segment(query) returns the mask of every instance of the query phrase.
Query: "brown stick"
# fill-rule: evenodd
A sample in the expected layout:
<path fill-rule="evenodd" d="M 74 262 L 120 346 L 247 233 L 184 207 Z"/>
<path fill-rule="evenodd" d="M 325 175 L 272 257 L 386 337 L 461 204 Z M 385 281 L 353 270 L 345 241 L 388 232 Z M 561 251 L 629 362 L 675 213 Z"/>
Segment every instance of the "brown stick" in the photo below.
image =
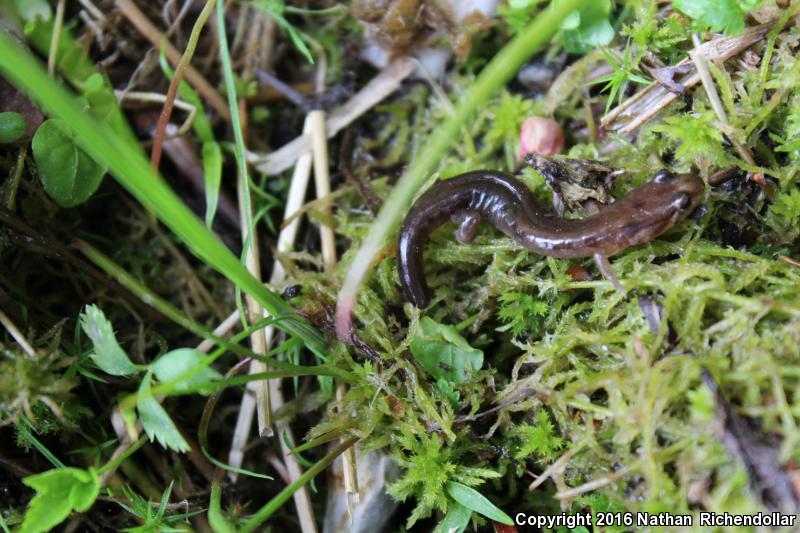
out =
<path fill-rule="evenodd" d="M 630 134 L 668 105 L 677 99 L 678 95 L 658 82 L 654 82 L 632 96 L 612 110 L 601 119 L 601 124 L 607 131 L 615 131 L 622 134 Z M 714 61 L 724 61 L 747 49 L 753 44 L 764 37 L 771 27 L 771 23 L 749 28 L 739 35 L 731 37 L 723 37 L 704 43 L 700 48 L 706 59 Z M 683 68 L 688 70 L 683 77 L 673 80 L 688 89 L 700 82 L 701 78 L 690 58 L 686 58 L 674 67 Z"/>
<path fill-rule="evenodd" d="M 116 7 L 154 47 L 160 48 L 163 43 L 165 55 L 172 65 L 176 67 L 180 63 L 181 57 L 180 51 L 166 39 L 163 33 L 155 27 L 139 8 L 130 0 L 115 0 Z M 185 78 L 208 102 L 217 113 L 226 120 L 230 120 L 230 112 L 226 102 L 215 88 L 201 73 L 191 66 L 186 66 Z"/>
<path fill-rule="evenodd" d="M 153 148 L 151 154 L 151 166 L 157 173 L 160 163 L 166 130 L 171 116 L 180 83 L 195 51 L 200 32 L 208 19 L 215 4 L 216 0 L 207 0 L 203 9 L 196 21 L 187 45 L 174 72 L 156 129 Z"/>

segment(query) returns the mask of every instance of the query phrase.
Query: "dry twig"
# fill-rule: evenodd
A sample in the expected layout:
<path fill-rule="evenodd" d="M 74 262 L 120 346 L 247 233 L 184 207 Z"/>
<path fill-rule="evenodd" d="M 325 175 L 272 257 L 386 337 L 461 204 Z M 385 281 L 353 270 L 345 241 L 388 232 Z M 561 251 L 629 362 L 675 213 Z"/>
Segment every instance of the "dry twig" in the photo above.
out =
<path fill-rule="evenodd" d="M 327 134 L 329 138 L 334 136 L 389 95 L 396 91 L 404 79 L 408 77 L 415 68 L 414 62 L 408 58 L 401 58 L 392 62 L 347 102 L 330 113 L 327 123 Z M 254 164 L 259 171 L 271 175 L 278 174 L 291 167 L 298 158 L 311 150 L 312 140 L 310 134 L 303 134 L 272 153 L 266 156 L 255 153 L 248 154 L 249 161 Z"/>
<path fill-rule="evenodd" d="M 615 108 L 601 119 L 601 124 L 606 130 L 613 131 L 623 134 L 630 134 L 680 96 L 659 82 L 653 82 L 626 100 Z M 725 61 L 743 51 L 764 37 L 771 27 L 770 23 L 749 28 L 741 34 L 733 37 L 721 37 L 705 43 L 699 48 L 706 59 L 714 61 Z M 691 58 L 687 58 L 671 68 L 685 72 L 674 82 L 690 89 L 702 80 Z"/>
<path fill-rule="evenodd" d="M 131 0 L 115 0 L 115 5 L 119 10 L 154 47 L 159 48 L 163 45 L 165 55 L 173 66 L 178 66 L 182 56 L 178 49 L 167 40 L 164 35 L 144 14 Z M 185 78 L 206 100 L 217 113 L 226 120 L 230 120 L 230 111 L 225 100 L 214 87 L 205 78 L 201 73 L 192 67 L 187 65 L 185 72 Z"/>

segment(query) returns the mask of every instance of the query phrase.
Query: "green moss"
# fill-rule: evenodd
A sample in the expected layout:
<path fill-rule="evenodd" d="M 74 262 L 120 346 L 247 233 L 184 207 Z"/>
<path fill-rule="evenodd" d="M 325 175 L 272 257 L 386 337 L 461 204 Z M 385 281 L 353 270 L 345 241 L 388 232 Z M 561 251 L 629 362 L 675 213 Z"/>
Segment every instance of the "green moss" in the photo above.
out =
<path fill-rule="evenodd" d="M 581 68 L 562 71 L 558 94 L 537 99 L 514 82 L 490 100 L 464 128 L 457 144 L 440 162 L 431 182 L 483 167 L 517 172 L 543 205 L 553 197 L 543 177 L 516 161 L 520 124 L 531 115 L 550 115 L 564 127 L 571 157 L 596 158 L 624 171 L 612 185 L 616 198 L 647 181 L 661 167 L 707 176 L 732 164 L 743 173 L 724 186 L 708 188 L 706 215 L 687 221 L 656 240 L 610 258 L 629 295 L 624 298 L 604 280 L 590 259 L 562 260 L 531 255 L 485 224 L 471 245 L 457 244 L 450 223 L 432 233 L 425 254 L 426 275 L 435 297 L 424 312 L 409 305 L 400 290 L 392 242 L 375 261 L 355 310 L 358 336 L 378 352 L 380 364 L 334 342 L 327 359 L 357 377 L 339 401 L 328 378 L 296 385 L 314 389 L 279 412 L 305 431 L 307 438 L 356 435 L 361 450 L 385 449 L 402 468 L 388 490 L 395 499 L 407 501 L 406 526 L 431 529 L 450 503 L 445 487 L 450 480 L 475 488 L 506 510 L 522 509 L 545 513 L 590 511 L 755 512 L 764 508 L 748 487 L 748 473 L 715 436 L 714 398 L 700 376 L 704 369 L 713 375 L 736 411 L 753 419 L 775 439 L 783 466 L 800 460 L 800 269 L 778 258 L 800 258 L 800 62 L 796 62 L 798 27 L 775 31 L 752 49 L 766 63 L 749 68 L 737 59 L 709 67 L 730 123 L 722 129 L 700 83 L 630 136 L 602 132 L 595 124 L 613 96 L 588 83 L 588 76 L 610 66 L 602 51 L 592 52 Z M 145 213 L 130 209 L 105 187 L 97 199 L 116 213 L 95 219 L 91 201 L 85 213 L 56 211 L 26 170 L 20 184 L 3 184 L 17 195 L 22 217 L 58 241 L 76 233 L 115 252 L 115 261 L 199 322 L 214 326 L 233 303 L 233 291 L 204 266 L 182 256 Z M 16 313 L 34 317 L 25 332 L 44 329 L 66 316 L 74 318 L 85 301 L 97 300 L 108 309 L 121 341 L 137 363 L 194 341 L 185 331 L 153 320 L 115 292 L 70 267 L 68 285 L 47 283 L 59 273 L 14 232 L 0 231 L 4 264 L 12 265 L 0 274 L 0 287 L 18 303 Z M 6 347 L 0 356 L 0 424 L 10 424 L 26 412 L 38 427 L 75 439 L 74 421 L 118 391 L 94 380 L 78 335 L 74 343 L 36 339 L 36 359 Z M 451 111 L 426 83 L 411 83 L 373 110 L 354 130 L 353 172 L 385 199 L 401 168 L 414 159 L 432 131 Z M 614 1 L 607 18 L 619 35 L 610 46 L 618 97 L 627 97 L 639 86 L 629 83 L 644 65 L 677 64 L 691 48 L 692 21 L 651 0 Z M 332 218 L 343 249 L 338 267 L 325 272 L 312 238 L 309 251 L 280 254 L 292 284 L 303 288 L 292 304 L 324 325 L 359 242 L 369 233 L 374 217 L 350 188 L 335 196 Z M 411 347 L 428 318 L 459 332 L 473 349 L 483 352 L 483 364 L 453 380 L 413 357 Z M 501 8 L 499 26 L 477 40 L 469 58 L 442 87 L 454 102 L 470 85 L 477 68 L 544 3 L 508 3 Z M 327 54 L 331 87 L 350 69 L 342 42 L 358 39 L 352 17 L 334 14 L 329 17 L 290 16 Z M 263 242 L 269 248 L 289 179 L 264 176 L 255 189 L 255 211 L 264 217 Z M 637 297 L 650 297 L 660 309 L 660 322 L 655 332 Z M 100 431 L 92 436 L 93 462 L 114 448 Z M 752 150 L 757 164 L 747 164 L 729 142 L 730 135 Z M 180 421 L 187 428 L 203 406 L 187 402 Z M 561 465 L 532 493 L 526 486 L 559 460 Z M 539 59 L 557 63 L 564 50 L 557 41 Z M 281 118 L 293 113 L 272 104 L 256 113 Z M 47 407 L 46 397 L 62 407 L 67 425 Z M 766 175 L 764 187 L 744 178 L 747 172 Z M 15 156 L 0 163 L 10 175 Z M 258 128 L 281 128 L 269 119 Z M 313 210 L 312 222 L 329 221 Z M 73 394 L 79 382 L 89 394 Z"/>
<path fill-rule="evenodd" d="M 800 369 L 800 269 L 777 260 L 778 253 L 796 257 L 800 207 L 797 184 L 797 97 L 789 90 L 785 102 L 763 115 L 763 102 L 750 101 L 758 87 L 789 87 L 796 76 L 788 37 L 777 39 L 766 83 L 759 74 L 730 64 L 712 71 L 732 127 L 756 152 L 761 169 L 777 183 L 772 204 L 751 183 L 709 190 L 707 215 L 684 223 L 657 240 L 612 257 L 613 268 L 631 295 L 624 299 L 600 275 L 590 260 L 558 260 L 529 254 L 485 224 L 469 246 L 455 243 L 450 224 L 434 232 L 425 251 L 426 273 L 435 298 L 423 315 L 445 324 L 467 323 L 463 333 L 471 345 L 483 349 L 488 368 L 454 389 L 462 394 L 460 403 L 408 359 L 407 348 L 422 313 L 406 303 L 397 288 L 394 256 L 381 258 L 360 297 L 357 313 L 365 334 L 383 348 L 391 372 L 383 371 L 379 395 L 403 405 L 403 415 L 384 411 L 394 423 L 372 425 L 382 442 L 404 443 L 391 449 L 405 471 L 392 494 L 417 499 L 412 521 L 447 507 L 441 484 L 456 471 L 477 465 L 503 475 L 496 485 L 478 488 L 488 494 L 503 494 L 512 509 L 531 496 L 543 510 L 551 493 L 611 475 L 609 486 L 566 500 L 573 510 L 637 510 L 697 513 L 697 487 L 704 487 L 705 509 L 758 509 L 760 505 L 748 488 L 747 474 L 714 435 L 713 400 L 701 378 L 701 369 L 709 369 L 738 413 L 756 418 L 781 442 L 782 461 L 798 460 L 797 399 Z M 584 104 L 603 106 L 608 95 L 588 96 L 575 84 L 575 94 L 562 97 L 555 114 L 575 138 L 570 156 L 598 157 L 626 171 L 613 185 L 618 196 L 650 179 L 656 169 L 664 167 L 708 175 L 733 163 L 749 170 L 726 139 L 700 85 L 690 91 L 693 103 L 675 102 L 646 124 L 634 139 L 613 136 L 614 151 L 602 150 L 583 129 Z M 542 102 L 503 92 L 494 99 L 464 132 L 464 141 L 440 162 L 438 177 L 445 178 L 474 168 L 514 169 L 518 126 L 527 116 L 540 113 Z M 631 38 L 637 63 L 645 49 L 673 62 L 685 56 L 691 27 L 680 16 L 656 20 L 653 6 L 634 3 L 624 31 Z M 402 155 L 393 144 L 391 158 L 408 159 L 440 115 L 434 96 L 427 95 L 430 114 L 410 113 L 404 110 L 426 105 L 415 92 L 381 108 L 389 117 L 384 128 L 400 128 L 408 142 Z M 526 469 L 539 473 L 565 453 L 573 454 L 555 489 L 548 481 L 532 496 L 525 495 Z M 339 210 L 340 233 L 362 238 L 367 221 L 346 208 Z M 637 297 L 651 295 L 662 307 L 660 330 L 654 334 Z M 552 195 L 539 175 L 525 168 L 521 176 L 543 203 Z M 498 405 L 503 407 L 483 421 L 468 421 L 472 431 L 459 430 L 459 413 L 477 413 Z M 736 250 L 723 244 L 728 225 L 742 231 L 748 246 Z M 590 281 L 575 281 L 567 271 L 577 265 L 588 270 Z M 386 152 L 376 142 L 370 149 L 379 157 Z M 345 255 L 339 272 L 344 271 L 351 256 Z M 445 442 L 459 452 L 442 451 Z M 387 309 L 402 316 L 387 318 Z M 455 88 L 469 81 L 455 79 Z"/>

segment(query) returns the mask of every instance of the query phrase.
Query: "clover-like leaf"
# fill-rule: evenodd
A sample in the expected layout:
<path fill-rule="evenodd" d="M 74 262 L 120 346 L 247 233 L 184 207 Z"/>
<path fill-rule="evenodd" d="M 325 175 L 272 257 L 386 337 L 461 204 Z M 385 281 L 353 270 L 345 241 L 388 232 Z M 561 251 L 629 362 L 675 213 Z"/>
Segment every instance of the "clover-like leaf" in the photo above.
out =
<path fill-rule="evenodd" d="M 727 35 L 733 35 L 741 32 L 744 28 L 744 14 L 760 5 L 761 0 L 675 0 L 674 8 L 695 20 L 695 24 L 701 28 L 719 32 L 723 32 Z"/>
<path fill-rule="evenodd" d="M 66 519 L 73 510 L 81 512 L 88 510 L 94 503 L 99 494 L 100 486 L 99 477 L 97 471 L 93 469 L 85 470 L 74 468 L 59 468 L 24 478 L 23 483 L 36 491 L 36 495 L 32 499 L 26 512 L 20 532 L 25 533 L 35 533 L 48 531 Z"/>

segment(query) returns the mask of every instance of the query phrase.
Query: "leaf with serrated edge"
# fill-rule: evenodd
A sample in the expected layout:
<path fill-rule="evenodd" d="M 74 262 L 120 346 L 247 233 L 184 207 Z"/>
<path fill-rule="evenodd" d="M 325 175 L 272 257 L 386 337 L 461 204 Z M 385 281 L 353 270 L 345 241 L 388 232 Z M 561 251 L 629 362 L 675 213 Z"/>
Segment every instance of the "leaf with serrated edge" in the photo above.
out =
<path fill-rule="evenodd" d="M 180 452 L 190 451 L 190 447 L 182 436 L 169 415 L 153 396 L 150 387 L 151 374 L 149 371 L 143 380 L 138 393 L 137 410 L 144 429 L 150 441 L 156 440 L 164 447 Z"/>
<path fill-rule="evenodd" d="M 81 316 L 81 326 L 83 330 L 93 343 L 93 350 L 90 357 L 95 364 L 106 373 L 117 376 L 126 376 L 135 374 L 140 370 L 138 366 L 131 362 L 125 351 L 121 348 L 117 341 L 111 324 L 100 309 L 94 305 L 87 305 Z"/>

